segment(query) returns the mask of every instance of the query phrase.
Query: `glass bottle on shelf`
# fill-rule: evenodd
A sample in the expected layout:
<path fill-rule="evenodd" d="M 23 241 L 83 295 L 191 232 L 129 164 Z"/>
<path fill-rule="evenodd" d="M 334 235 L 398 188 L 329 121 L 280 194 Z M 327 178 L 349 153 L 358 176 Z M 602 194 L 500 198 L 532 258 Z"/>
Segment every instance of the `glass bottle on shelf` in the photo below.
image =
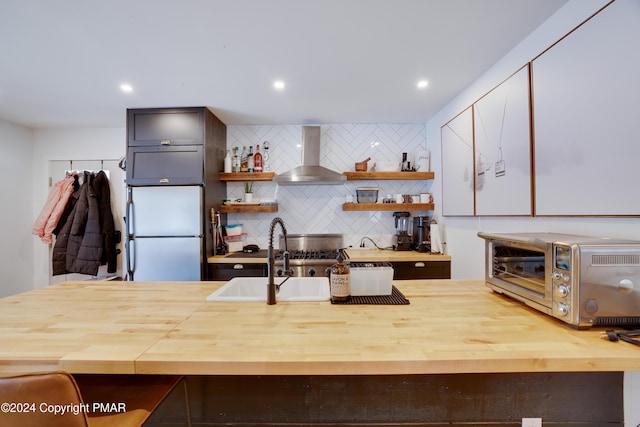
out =
<path fill-rule="evenodd" d="M 246 148 L 246 146 L 243 146 L 243 147 L 240 158 L 240 171 L 243 172 L 248 172 L 248 154 Z"/>
<path fill-rule="evenodd" d="M 224 173 L 230 173 L 232 170 L 232 161 L 230 153 L 230 150 L 227 150 L 226 155 L 224 159 Z"/>
<path fill-rule="evenodd" d="M 254 172 L 263 172 L 263 158 L 262 154 L 260 150 L 260 144 L 256 145 L 256 151 L 253 157 L 254 159 Z"/>
<path fill-rule="evenodd" d="M 254 158 L 253 147 L 251 146 L 249 146 L 248 158 L 247 165 L 247 171 L 250 172 L 254 172 Z"/>
<path fill-rule="evenodd" d="M 270 160 L 269 149 L 270 145 L 268 141 L 264 141 L 263 146 L 263 151 L 264 149 L 263 156 L 263 171 L 267 172 L 271 171 L 270 163 L 269 160 Z"/>
<path fill-rule="evenodd" d="M 232 160 L 232 172 L 240 172 L 240 159 L 238 155 L 238 147 L 234 147 L 233 150 L 234 154 Z"/>

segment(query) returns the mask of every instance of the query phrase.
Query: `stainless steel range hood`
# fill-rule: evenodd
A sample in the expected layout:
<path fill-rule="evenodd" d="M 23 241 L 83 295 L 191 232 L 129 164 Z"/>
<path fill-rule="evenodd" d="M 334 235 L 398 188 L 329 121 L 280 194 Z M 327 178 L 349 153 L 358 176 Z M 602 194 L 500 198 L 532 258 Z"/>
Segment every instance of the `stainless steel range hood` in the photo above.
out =
<path fill-rule="evenodd" d="M 347 179 L 344 175 L 319 165 L 320 153 L 320 126 L 302 126 L 302 165 L 287 172 L 275 176 L 274 181 L 281 185 L 315 185 L 319 184 L 328 185 L 337 185 L 342 183 Z"/>

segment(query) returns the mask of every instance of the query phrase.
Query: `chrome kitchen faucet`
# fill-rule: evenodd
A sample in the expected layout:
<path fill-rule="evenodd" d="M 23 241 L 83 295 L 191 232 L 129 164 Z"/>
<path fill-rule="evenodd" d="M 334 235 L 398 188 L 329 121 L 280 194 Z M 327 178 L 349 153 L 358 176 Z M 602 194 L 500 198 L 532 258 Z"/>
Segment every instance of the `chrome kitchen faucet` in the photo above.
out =
<path fill-rule="evenodd" d="M 270 305 L 276 304 L 276 295 L 278 292 L 281 285 L 285 283 L 292 274 L 289 269 L 289 253 L 287 249 L 287 232 L 283 220 L 279 217 L 275 217 L 270 224 L 269 233 L 268 260 L 268 274 L 267 297 L 267 304 Z M 283 262 L 283 269 L 284 273 L 287 277 L 284 281 L 277 285 L 275 283 L 274 277 L 275 259 L 273 243 L 275 226 L 279 224 L 282 230 L 284 243 Z"/>

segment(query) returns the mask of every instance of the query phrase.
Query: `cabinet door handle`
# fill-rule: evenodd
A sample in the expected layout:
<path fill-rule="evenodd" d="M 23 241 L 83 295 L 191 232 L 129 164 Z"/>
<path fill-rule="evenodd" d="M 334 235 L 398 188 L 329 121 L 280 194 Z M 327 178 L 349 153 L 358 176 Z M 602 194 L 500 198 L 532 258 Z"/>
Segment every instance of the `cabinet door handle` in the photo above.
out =
<path fill-rule="evenodd" d="M 427 265 L 423 262 L 416 262 L 414 265 L 414 267 L 419 268 L 423 268 Z"/>
<path fill-rule="evenodd" d="M 233 269 L 237 270 L 241 270 L 244 269 L 244 265 L 242 264 L 234 264 Z"/>
<path fill-rule="evenodd" d="M 160 143 L 162 145 L 171 145 L 171 141 L 169 140 L 161 140 Z"/>
<path fill-rule="evenodd" d="M 161 179 L 160 178 L 159 183 L 169 183 L 169 179 L 165 178 Z"/>

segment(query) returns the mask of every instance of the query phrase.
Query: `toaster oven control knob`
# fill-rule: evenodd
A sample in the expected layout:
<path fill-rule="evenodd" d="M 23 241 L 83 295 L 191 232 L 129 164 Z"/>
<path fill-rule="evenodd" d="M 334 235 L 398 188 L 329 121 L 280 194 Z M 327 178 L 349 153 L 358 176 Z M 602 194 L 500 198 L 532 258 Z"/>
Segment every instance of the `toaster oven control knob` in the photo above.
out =
<path fill-rule="evenodd" d="M 564 298 L 568 296 L 569 294 L 569 290 L 567 286 L 563 284 L 557 286 L 556 290 L 559 297 Z"/>
<path fill-rule="evenodd" d="M 560 316 L 566 316 L 569 314 L 569 310 L 567 305 L 566 304 L 561 302 L 557 304 L 557 311 Z"/>
<path fill-rule="evenodd" d="M 555 270 L 552 274 L 552 278 L 555 280 L 557 280 L 561 279 L 562 276 L 560 272 L 556 271 Z"/>

